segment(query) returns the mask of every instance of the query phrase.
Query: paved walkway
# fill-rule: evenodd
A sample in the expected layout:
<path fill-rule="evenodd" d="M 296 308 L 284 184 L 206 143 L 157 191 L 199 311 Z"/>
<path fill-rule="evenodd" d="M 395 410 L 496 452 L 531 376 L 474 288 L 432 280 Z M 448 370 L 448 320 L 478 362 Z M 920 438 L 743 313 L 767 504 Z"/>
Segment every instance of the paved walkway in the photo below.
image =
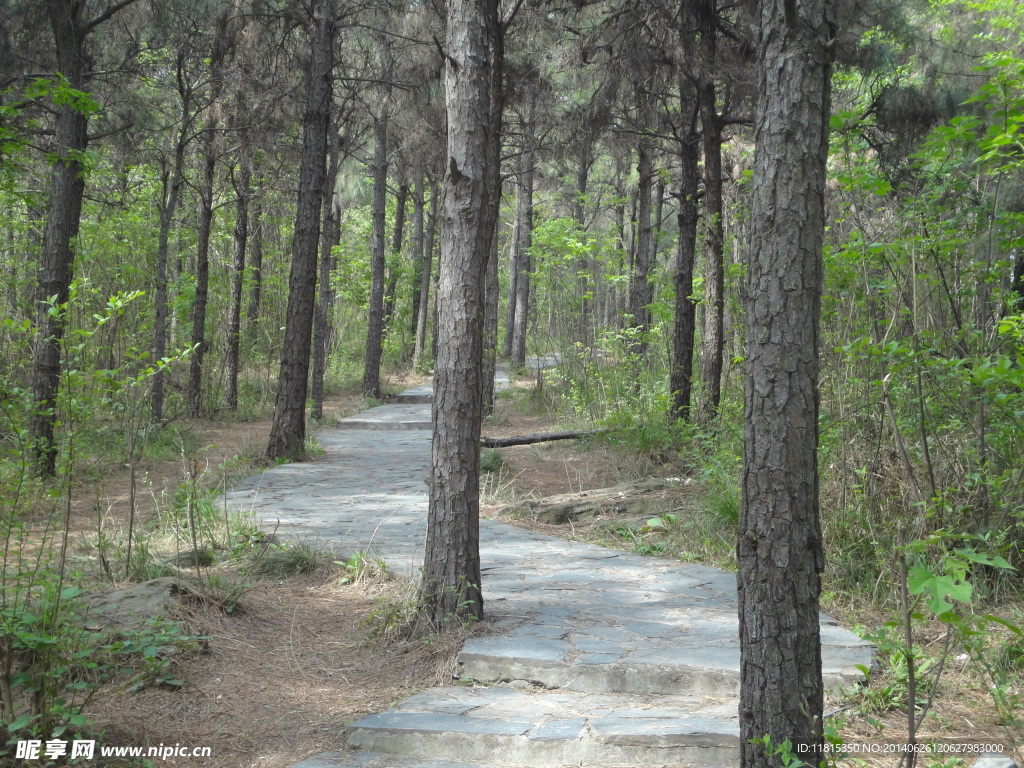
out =
<path fill-rule="evenodd" d="M 366 717 L 348 728 L 346 748 L 358 754 L 330 753 L 302 761 L 293 768 L 471 768 L 475 766 L 599 766 L 735 765 L 739 749 L 737 713 L 739 660 L 735 575 L 706 567 L 621 552 L 547 536 L 489 520 L 481 520 L 481 550 L 485 610 L 498 631 L 467 642 L 459 658 L 459 679 L 475 683 L 427 690 L 384 712 Z M 416 388 L 400 395 L 397 403 L 370 409 L 317 436 L 326 454 L 315 463 L 282 465 L 248 479 L 228 493 L 233 507 L 254 512 L 265 527 L 285 536 L 318 537 L 347 552 L 376 550 L 394 571 L 413 576 L 421 565 L 425 535 L 430 437 L 430 388 Z M 870 646 L 822 615 L 823 666 L 827 684 L 859 679 L 857 665 L 870 665 Z"/>

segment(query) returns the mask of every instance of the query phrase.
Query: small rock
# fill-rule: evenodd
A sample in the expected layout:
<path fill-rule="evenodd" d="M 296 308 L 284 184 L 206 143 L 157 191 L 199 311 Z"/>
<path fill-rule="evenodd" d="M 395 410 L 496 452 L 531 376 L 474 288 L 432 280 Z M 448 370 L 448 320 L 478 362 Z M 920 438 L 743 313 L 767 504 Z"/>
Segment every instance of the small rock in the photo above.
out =
<path fill-rule="evenodd" d="M 973 764 L 972 768 L 1018 768 L 1016 762 L 1008 756 L 997 752 L 983 752 Z"/>
<path fill-rule="evenodd" d="M 89 609 L 89 624 L 96 624 L 119 631 L 141 628 L 153 618 L 167 618 L 171 615 L 173 606 L 180 605 L 183 597 L 201 595 L 197 586 L 188 580 L 174 577 L 163 577 L 128 587 L 89 595 L 85 599 Z"/>

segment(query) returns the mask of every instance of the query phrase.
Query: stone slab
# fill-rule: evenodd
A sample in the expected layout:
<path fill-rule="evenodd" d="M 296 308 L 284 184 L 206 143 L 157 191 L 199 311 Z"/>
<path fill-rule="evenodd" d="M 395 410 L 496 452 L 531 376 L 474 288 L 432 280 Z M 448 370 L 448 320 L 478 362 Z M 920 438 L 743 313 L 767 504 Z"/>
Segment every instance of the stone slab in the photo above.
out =
<path fill-rule="evenodd" d="M 489 763 L 469 763 L 460 761 L 434 760 L 375 753 L 355 753 L 327 752 L 304 759 L 290 768 L 502 768 Z"/>
<path fill-rule="evenodd" d="M 642 764 L 663 765 L 669 762 L 706 763 L 708 759 L 735 763 L 739 753 L 738 720 L 734 701 L 701 697 L 576 694 L 560 691 L 515 691 L 461 715 L 447 714 L 450 699 L 462 697 L 457 689 L 439 688 L 415 696 L 417 712 L 402 712 L 402 705 L 353 723 L 349 728 L 349 746 L 444 759 L 488 759 L 510 766 L 536 766 Z"/>

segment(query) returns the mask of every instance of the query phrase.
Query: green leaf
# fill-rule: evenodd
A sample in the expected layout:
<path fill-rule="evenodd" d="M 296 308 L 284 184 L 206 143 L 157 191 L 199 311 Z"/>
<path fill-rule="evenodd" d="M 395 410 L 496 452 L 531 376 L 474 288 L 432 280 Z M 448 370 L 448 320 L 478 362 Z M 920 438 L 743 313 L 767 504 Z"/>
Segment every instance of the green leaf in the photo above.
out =
<path fill-rule="evenodd" d="M 28 712 L 24 712 L 7 726 L 9 732 L 14 732 L 26 728 L 32 721 L 32 717 Z"/>
<path fill-rule="evenodd" d="M 925 595 L 927 604 L 930 610 L 941 618 L 952 610 L 953 606 L 946 598 L 965 603 L 970 601 L 973 591 L 971 584 L 954 576 L 945 574 L 936 574 L 922 566 L 915 566 L 910 570 L 908 578 L 908 588 L 913 595 Z"/>
<path fill-rule="evenodd" d="M 971 549 L 958 549 L 954 551 L 963 558 L 972 562 L 1004 570 L 1016 570 L 1007 560 L 999 556 L 983 554 Z"/>

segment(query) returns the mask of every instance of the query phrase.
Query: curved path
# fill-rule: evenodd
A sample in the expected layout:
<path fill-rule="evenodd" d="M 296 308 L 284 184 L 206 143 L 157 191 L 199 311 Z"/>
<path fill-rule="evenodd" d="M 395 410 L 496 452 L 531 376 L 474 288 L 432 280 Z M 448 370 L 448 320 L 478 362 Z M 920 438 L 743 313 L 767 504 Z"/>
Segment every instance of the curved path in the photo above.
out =
<path fill-rule="evenodd" d="M 425 691 L 384 712 L 363 718 L 348 728 L 346 747 L 357 754 L 330 753 L 301 761 L 293 768 L 471 768 L 475 766 L 601 766 L 736 765 L 739 748 L 737 715 L 739 662 L 735 575 L 702 566 L 621 552 L 542 535 L 490 520 L 481 520 L 481 554 L 486 610 L 496 632 L 467 642 L 459 658 L 459 684 Z M 392 570 L 412 576 L 421 566 L 425 534 L 430 443 L 430 388 L 403 392 L 393 404 L 372 408 L 317 436 L 326 454 L 316 462 L 278 466 L 248 480 L 228 492 L 229 503 L 240 511 L 253 511 L 265 529 L 277 529 L 277 535 L 320 538 L 343 552 L 378 552 Z M 823 669 L 829 685 L 859 679 L 858 665 L 871 665 L 871 647 L 822 615 Z"/>

